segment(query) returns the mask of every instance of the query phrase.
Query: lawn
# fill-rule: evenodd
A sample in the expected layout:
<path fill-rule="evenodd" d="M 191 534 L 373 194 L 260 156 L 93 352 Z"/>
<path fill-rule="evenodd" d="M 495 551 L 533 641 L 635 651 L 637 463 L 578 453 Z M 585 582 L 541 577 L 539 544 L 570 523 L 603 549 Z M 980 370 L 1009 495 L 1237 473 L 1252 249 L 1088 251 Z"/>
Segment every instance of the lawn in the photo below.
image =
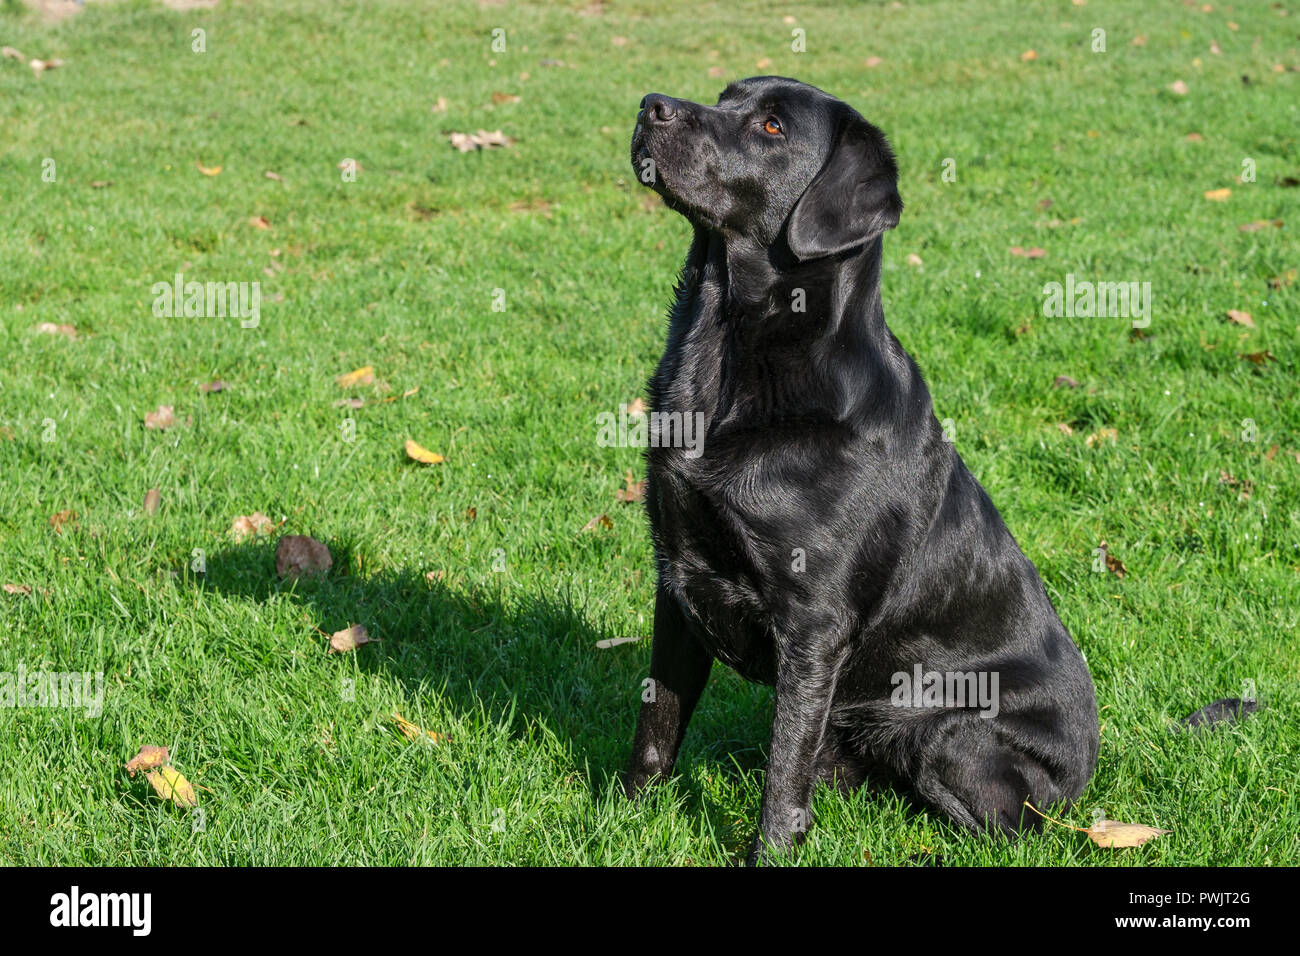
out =
<path fill-rule="evenodd" d="M 729 864 L 745 851 L 757 819 L 772 693 L 716 666 L 670 785 L 635 805 L 617 790 L 649 662 L 650 635 L 654 581 L 646 517 L 616 493 L 645 472 L 640 449 L 600 445 L 596 417 L 638 397 L 664 343 L 666 309 L 690 229 L 635 180 L 627 150 L 638 102 L 648 90 L 711 103 L 729 80 L 763 72 L 795 76 L 844 98 L 889 134 L 901 162 L 902 223 L 885 238 L 885 317 L 926 374 L 939 416 L 1032 561 L 1094 673 L 1103 727 L 1098 771 L 1078 806 L 1054 814 L 1079 827 L 1101 816 L 1173 831 L 1137 849 L 1106 850 L 1059 826 L 1011 845 L 969 836 L 892 790 L 816 794 L 814 827 L 796 862 L 829 865 L 1272 865 L 1300 858 L 1297 622 L 1300 617 L 1300 279 L 1300 12 L 1261 1 L 1208 10 L 1178 2 L 650 3 L 231 2 L 181 13 L 147 0 L 94 4 L 57 24 L 3 0 L 0 40 L 25 58 L 0 57 L 0 585 L 0 673 L 102 673 L 103 707 L 0 706 L 0 864 Z M 1043 286 L 1068 280 L 1151 283 L 1151 322 L 1045 315 Z M 155 309 L 155 285 L 183 281 L 261 284 L 257 322 Z M 143 744 L 169 746 L 172 765 L 196 787 L 197 810 L 170 804 L 123 766 Z M 328 575 L 281 581 L 274 552 L 282 534 L 314 535 L 334 554 Z M 1195 734 L 1174 732 L 1183 715 L 1254 686 L 1262 708 L 1243 721 Z M 449 135 L 500 130 L 509 145 L 461 153 Z M 359 623 L 376 642 L 330 655 L 329 635 Z M 273 530 L 239 538 L 235 519 L 261 513 Z M 408 438 L 445 457 L 438 465 L 409 459 Z M 342 388 L 337 377 L 368 365 L 374 382 Z M 393 713 L 439 736 L 407 739 Z M 161 405 L 175 410 L 171 428 L 145 425 Z"/>

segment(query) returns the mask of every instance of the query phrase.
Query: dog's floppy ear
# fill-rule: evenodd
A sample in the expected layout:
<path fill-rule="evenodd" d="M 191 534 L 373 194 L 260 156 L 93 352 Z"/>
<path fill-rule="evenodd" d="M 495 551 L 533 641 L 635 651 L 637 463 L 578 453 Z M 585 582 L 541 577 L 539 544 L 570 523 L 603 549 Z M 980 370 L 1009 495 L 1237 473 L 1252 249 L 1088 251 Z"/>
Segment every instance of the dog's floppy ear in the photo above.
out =
<path fill-rule="evenodd" d="M 832 151 L 825 164 L 797 202 L 787 222 L 787 242 L 792 252 L 802 261 L 838 254 L 870 241 L 897 225 L 902 209 L 902 202 L 897 190 L 897 166 L 891 150 L 882 133 L 852 110 L 846 110 L 841 119 Z"/>

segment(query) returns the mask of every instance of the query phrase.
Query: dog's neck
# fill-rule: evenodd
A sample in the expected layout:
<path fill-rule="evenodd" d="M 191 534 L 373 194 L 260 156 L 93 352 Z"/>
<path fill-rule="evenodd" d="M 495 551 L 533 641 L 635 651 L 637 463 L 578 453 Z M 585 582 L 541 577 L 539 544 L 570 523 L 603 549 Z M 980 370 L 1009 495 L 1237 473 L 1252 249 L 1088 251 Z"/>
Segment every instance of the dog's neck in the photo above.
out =
<path fill-rule="evenodd" d="M 810 339 L 818 335 L 845 336 L 863 346 L 884 347 L 880 339 L 887 336 L 880 290 L 883 239 L 878 237 L 843 255 L 800 262 L 783 244 L 764 245 L 743 237 L 736 237 L 697 227 L 683 277 L 687 289 L 697 282 L 716 296 L 720 321 L 737 324 L 745 339 L 756 344 L 769 337 L 801 336 Z"/>

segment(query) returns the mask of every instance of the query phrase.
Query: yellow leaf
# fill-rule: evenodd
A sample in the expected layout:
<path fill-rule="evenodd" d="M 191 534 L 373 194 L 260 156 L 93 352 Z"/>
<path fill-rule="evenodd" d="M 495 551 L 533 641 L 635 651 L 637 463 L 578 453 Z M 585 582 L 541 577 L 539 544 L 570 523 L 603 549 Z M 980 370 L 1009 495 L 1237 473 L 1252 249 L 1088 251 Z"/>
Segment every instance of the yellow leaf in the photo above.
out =
<path fill-rule="evenodd" d="M 1117 442 L 1117 430 L 1113 428 L 1103 428 L 1085 438 L 1085 445 L 1089 447 L 1100 444 L 1107 439 L 1113 443 Z"/>
<path fill-rule="evenodd" d="M 1132 824 L 1106 820 L 1101 820 L 1085 831 L 1097 846 L 1109 848 L 1137 847 L 1158 836 L 1169 833 L 1170 831 L 1144 825 Z"/>
<path fill-rule="evenodd" d="M 205 167 L 200 160 L 196 160 L 196 167 L 204 176 L 216 176 L 220 174 L 222 170 L 222 166 L 209 167 Z"/>
<path fill-rule="evenodd" d="M 146 778 L 160 798 L 172 800 L 177 806 L 197 807 L 197 799 L 192 786 L 176 769 L 170 766 L 164 766 L 159 769 L 148 771 Z"/>
<path fill-rule="evenodd" d="M 423 463 L 434 464 L 442 463 L 444 459 L 442 455 L 430 451 L 412 440 L 408 439 L 405 443 L 405 453 L 412 459 Z"/>
<path fill-rule="evenodd" d="M 1225 201 L 1231 196 L 1231 188 L 1224 187 L 1224 188 L 1206 191 L 1203 197 L 1208 200 L 1220 202 Z"/>
<path fill-rule="evenodd" d="M 348 388 L 358 385 L 368 385 L 374 382 L 374 368 L 368 365 L 336 377 L 336 384 L 342 388 Z"/>
<path fill-rule="evenodd" d="M 132 777 L 137 770 L 144 771 L 154 769 L 167 763 L 169 759 L 169 753 L 168 748 L 151 745 L 142 745 L 138 754 L 129 761 L 124 767 Z"/>

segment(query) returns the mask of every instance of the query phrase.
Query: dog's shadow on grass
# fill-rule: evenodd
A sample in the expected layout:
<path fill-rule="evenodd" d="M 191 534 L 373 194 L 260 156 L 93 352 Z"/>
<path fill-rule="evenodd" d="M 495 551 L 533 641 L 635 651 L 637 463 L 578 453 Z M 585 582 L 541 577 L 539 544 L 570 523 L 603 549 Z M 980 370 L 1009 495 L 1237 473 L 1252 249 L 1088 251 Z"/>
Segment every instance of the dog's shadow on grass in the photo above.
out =
<path fill-rule="evenodd" d="M 400 681 L 411 694 L 435 692 L 458 714 L 481 712 L 498 721 L 512 715 L 512 731 L 523 737 L 530 722 L 540 722 L 572 748 L 576 769 L 586 768 L 592 795 L 604 794 L 626 766 L 649 661 L 648 624 L 644 635 L 603 633 L 565 594 L 536 594 L 520 599 L 517 589 L 506 592 L 470 585 L 457 589 L 412 568 L 358 573 L 357 551 L 350 542 L 329 541 L 335 563 L 326 575 L 281 581 L 275 570 L 275 542 L 261 539 L 229 546 L 207 556 L 203 575 L 187 574 L 193 585 L 261 604 L 282 596 L 303 607 L 306 625 L 316 628 L 320 654 L 327 654 L 329 635 L 359 622 L 378 641 L 354 650 L 358 668 Z M 769 715 L 749 697 L 723 696 L 712 715 L 707 692 L 695 719 L 703 752 L 682 753 L 679 787 L 688 805 L 702 810 L 711 801 L 686 771 L 688 761 L 704 756 L 726 773 L 740 774 L 761 765 Z M 638 645 L 597 648 L 597 641 L 641 636 Z"/>

